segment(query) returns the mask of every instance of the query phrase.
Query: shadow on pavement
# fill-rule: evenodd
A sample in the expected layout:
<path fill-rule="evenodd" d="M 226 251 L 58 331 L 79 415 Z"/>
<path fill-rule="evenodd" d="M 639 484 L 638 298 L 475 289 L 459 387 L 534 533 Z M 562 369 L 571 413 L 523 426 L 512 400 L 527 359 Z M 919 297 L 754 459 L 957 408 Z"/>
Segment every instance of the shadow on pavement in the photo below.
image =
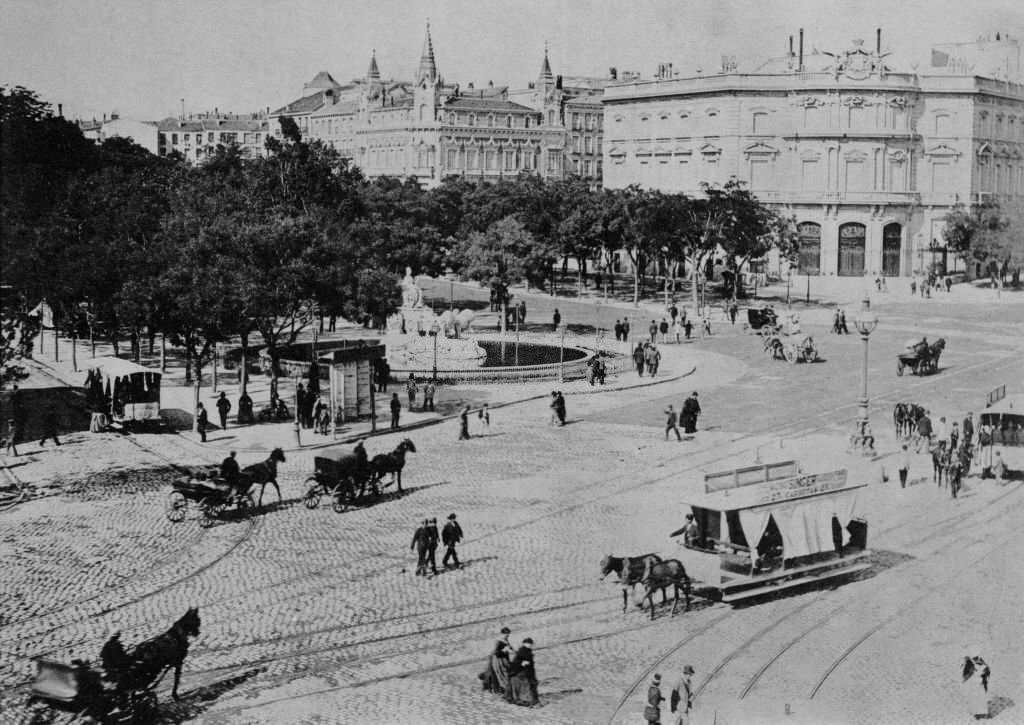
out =
<path fill-rule="evenodd" d="M 160 723 L 183 723 L 194 719 L 201 715 L 214 705 L 219 698 L 235 689 L 249 680 L 264 672 L 266 668 L 254 668 L 237 675 L 200 687 L 183 694 L 182 699 L 176 702 L 170 701 L 162 703 Z"/>

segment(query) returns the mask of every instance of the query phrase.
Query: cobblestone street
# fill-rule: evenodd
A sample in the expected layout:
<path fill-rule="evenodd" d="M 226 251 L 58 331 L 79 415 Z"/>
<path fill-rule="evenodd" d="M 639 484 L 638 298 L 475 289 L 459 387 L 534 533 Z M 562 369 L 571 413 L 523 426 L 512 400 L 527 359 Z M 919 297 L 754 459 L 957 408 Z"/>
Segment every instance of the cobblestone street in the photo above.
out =
<path fill-rule="evenodd" d="M 848 460 L 844 449 L 856 410 L 863 352 L 858 336 L 829 336 L 830 309 L 804 311 L 804 330 L 814 335 L 825 361 L 798 365 L 764 359 L 760 339 L 724 323 L 710 339 L 664 348 L 677 376 L 660 384 L 598 392 L 566 385 L 569 425 L 551 428 L 546 399 L 531 399 L 495 410 L 488 430 L 473 420 L 473 439 L 459 442 L 457 420 L 370 438 L 365 445 L 371 457 L 410 437 L 416 445 L 403 474 L 404 493 L 338 515 L 326 503 L 311 511 L 301 504 L 317 451 L 283 439 L 287 457 L 279 472 L 283 501 L 269 488 L 262 516 L 230 516 L 205 529 L 194 507 L 180 524 L 167 521 L 165 507 L 176 466 L 219 462 L 231 442 L 199 444 L 193 434 L 68 434 L 59 449 L 27 445 L 21 457 L 7 460 L 12 475 L 37 488 L 38 496 L 0 514 L 0 723 L 49 722 L 44 708 L 26 703 L 35 657 L 94 659 L 112 630 L 132 644 L 161 632 L 190 606 L 199 606 L 203 629 L 184 665 L 181 702 L 171 701 L 168 677 L 158 691 L 165 723 L 640 723 L 647 684 L 655 671 L 671 686 L 687 663 L 696 668 L 696 723 L 967 723 L 957 667 L 967 647 L 977 647 L 992 667 L 991 712 L 999 722 L 1024 722 L 1024 650 L 1019 641 L 1024 580 L 1019 525 L 1024 509 L 1021 478 L 1001 484 L 972 477 L 959 500 L 932 484 L 930 459 L 915 455 L 906 491 L 895 480 L 892 405 L 910 399 L 949 417 L 983 409 L 987 391 L 1003 383 L 1019 393 L 1024 346 L 1019 302 L 948 304 L 893 300 L 875 306 L 882 320 L 870 343 L 869 389 L 879 458 Z M 622 613 L 618 586 L 598 579 L 601 556 L 654 551 L 671 558 L 686 496 L 702 485 L 703 472 L 789 457 L 824 459 L 869 483 L 861 509 L 870 523 L 871 568 L 850 582 L 734 608 L 699 598 L 690 612 Z M 502 625 L 535 640 L 541 707 L 520 709 L 482 691 L 477 677 Z M 422 518 L 443 518 L 455 511 L 467 535 L 458 551 L 464 568 L 416 578 L 411 536 Z M 905 339 L 923 334 L 949 341 L 938 375 L 896 377 L 895 356 Z M 698 389 L 704 411 L 695 440 L 664 442 L 663 410 Z M 566 318 L 590 314 L 592 307 L 556 300 Z M 531 298 L 531 313 L 546 321 L 552 302 Z M 1020 448 L 1004 450 L 1011 468 L 1024 469 Z M 609 306 L 598 313 L 613 319 L 625 309 Z"/>

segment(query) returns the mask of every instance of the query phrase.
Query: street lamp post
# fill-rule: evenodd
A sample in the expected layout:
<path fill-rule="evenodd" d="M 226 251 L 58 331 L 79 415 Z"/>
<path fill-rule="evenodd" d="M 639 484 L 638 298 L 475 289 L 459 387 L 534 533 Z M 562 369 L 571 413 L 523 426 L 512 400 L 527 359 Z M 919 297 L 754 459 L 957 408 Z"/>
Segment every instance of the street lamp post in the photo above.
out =
<path fill-rule="evenodd" d="M 875 440 L 870 428 L 869 419 L 868 376 L 868 342 L 870 334 L 874 331 L 878 323 L 878 318 L 870 309 L 870 301 L 865 293 L 861 309 L 854 318 L 854 324 L 861 336 L 864 348 L 862 389 L 858 410 L 858 418 L 855 423 L 855 427 L 850 439 L 850 446 L 852 450 L 858 450 L 867 455 L 873 455 Z"/>
<path fill-rule="evenodd" d="M 559 379 L 560 383 L 564 382 L 564 341 L 567 324 L 562 322 L 559 326 L 560 338 Z"/>
<path fill-rule="evenodd" d="M 432 379 L 436 384 L 437 376 L 437 345 L 438 335 L 440 330 L 437 319 L 435 318 L 432 323 L 429 332 L 433 339 L 433 356 Z"/>

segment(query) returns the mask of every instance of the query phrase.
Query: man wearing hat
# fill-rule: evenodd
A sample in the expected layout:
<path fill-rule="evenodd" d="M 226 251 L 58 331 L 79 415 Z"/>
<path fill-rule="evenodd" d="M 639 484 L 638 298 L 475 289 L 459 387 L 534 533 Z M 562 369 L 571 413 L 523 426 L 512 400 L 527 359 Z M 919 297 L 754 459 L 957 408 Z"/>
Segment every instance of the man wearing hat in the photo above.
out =
<path fill-rule="evenodd" d="M 436 551 L 439 541 L 439 536 L 436 518 L 431 518 L 428 523 L 426 536 L 427 540 L 426 554 L 426 558 L 424 562 L 424 575 L 426 566 L 429 563 L 433 576 L 438 574 L 436 563 Z"/>
<path fill-rule="evenodd" d="M 683 669 L 683 675 L 671 692 L 670 709 L 675 718 L 673 725 L 684 725 L 688 720 L 689 713 L 692 708 L 693 693 L 692 682 L 692 677 L 694 670 L 693 666 L 687 665 Z"/>
<path fill-rule="evenodd" d="M 462 568 L 461 567 L 456 551 L 456 544 L 460 542 L 463 536 L 463 533 L 459 524 L 456 520 L 456 513 L 451 513 L 441 533 L 442 541 L 446 547 L 446 551 L 441 564 L 446 568 L 448 568 L 449 557 L 452 560 L 456 569 Z"/>
<path fill-rule="evenodd" d="M 661 678 L 660 674 L 655 674 L 649 687 L 647 695 L 647 702 L 644 712 L 645 721 L 654 725 L 660 725 L 660 703 L 664 700 L 660 690 Z"/>

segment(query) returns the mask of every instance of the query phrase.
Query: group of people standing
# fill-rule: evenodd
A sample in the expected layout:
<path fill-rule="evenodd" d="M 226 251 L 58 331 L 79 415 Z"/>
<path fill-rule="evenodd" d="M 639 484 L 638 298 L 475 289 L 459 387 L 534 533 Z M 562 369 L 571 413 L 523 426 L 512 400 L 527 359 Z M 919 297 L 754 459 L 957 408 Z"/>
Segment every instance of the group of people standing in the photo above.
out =
<path fill-rule="evenodd" d="M 477 677 L 483 682 L 483 690 L 503 695 L 507 702 L 523 706 L 534 706 L 539 704 L 536 671 L 533 650 L 534 641 L 531 637 L 524 638 L 520 647 L 515 652 L 510 640 L 511 630 L 507 627 L 502 627 L 500 637 L 496 642 L 486 662 L 485 668 Z"/>
<path fill-rule="evenodd" d="M 693 708 L 694 690 L 692 680 L 695 670 L 691 665 L 685 665 L 680 678 L 673 687 L 669 699 L 670 712 L 672 716 L 671 725 L 684 725 L 689 722 L 690 714 Z M 661 687 L 662 679 L 660 674 L 654 674 L 652 681 L 648 688 L 647 697 L 644 712 L 644 720 L 651 725 L 661 725 L 661 704 L 666 699 L 662 694 Z"/>
<path fill-rule="evenodd" d="M 643 376 L 645 370 L 652 377 L 656 376 L 660 365 L 661 358 L 661 354 L 654 343 L 649 342 L 638 342 L 632 353 L 632 357 L 638 376 Z"/>
<path fill-rule="evenodd" d="M 450 566 L 456 569 L 460 569 L 461 565 L 457 554 L 456 547 L 464 535 L 455 513 L 451 513 L 439 537 L 436 518 L 424 519 L 421 525 L 415 531 L 410 549 L 417 551 L 417 561 L 416 576 L 427 576 L 427 569 L 429 565 L 432 574 L 437 576 L 438 570 L 436 560 L 436 552 L 439 540 L 445 547 L 445 553 L 441 565 L 447 570 Z"/>

